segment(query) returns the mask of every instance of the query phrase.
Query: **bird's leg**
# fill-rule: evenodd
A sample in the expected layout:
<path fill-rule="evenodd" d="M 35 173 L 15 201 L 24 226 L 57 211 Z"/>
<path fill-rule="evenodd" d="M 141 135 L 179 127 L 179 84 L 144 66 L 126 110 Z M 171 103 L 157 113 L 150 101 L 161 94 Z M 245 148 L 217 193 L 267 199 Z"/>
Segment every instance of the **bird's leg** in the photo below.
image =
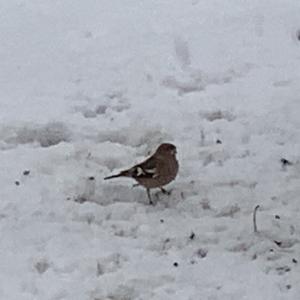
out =
<path fill-rule="evenodd" d="M 154 204 L 151 198 L 150 189 L 147 188 L 146 191 L 147 189 L 147 195 L 149 200 L 149 204 L 151 205 L 155 205 Z"/>
<path fill-rule="evenodd" d="M 160 188 L 162 193 L 167 195 L 171 195 L 171 191 L 168 191 L 161 187 L 162 188 Z"/>

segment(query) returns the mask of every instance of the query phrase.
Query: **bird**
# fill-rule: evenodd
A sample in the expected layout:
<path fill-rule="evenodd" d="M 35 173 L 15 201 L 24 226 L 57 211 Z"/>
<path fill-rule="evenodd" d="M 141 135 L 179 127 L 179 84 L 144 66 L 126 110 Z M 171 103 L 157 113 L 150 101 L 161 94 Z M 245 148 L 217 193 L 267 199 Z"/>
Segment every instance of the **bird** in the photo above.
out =
<path fill-rule="evenodd" d="M 146 188 L 147 194 L 149 200 L 149 204 L 153 206 L 152 197 L 151 199 L 150 189 L 159 188 L 165 194 L 171 194 L 163 188 L 166 185 L 175 179 L 178 173 L 179 165 L 176 157 L 177 149 L 175 145 L 168 143 L 163 143 L 159 145 L 154 154 L 142 162 L 128 169 L 126 169 L 115 175 L 111 175 L 104 178 L 106 180 L 121 177 L 127 177 L 132 178 L 138 182 L 134 186 L 140 185 Z"/>

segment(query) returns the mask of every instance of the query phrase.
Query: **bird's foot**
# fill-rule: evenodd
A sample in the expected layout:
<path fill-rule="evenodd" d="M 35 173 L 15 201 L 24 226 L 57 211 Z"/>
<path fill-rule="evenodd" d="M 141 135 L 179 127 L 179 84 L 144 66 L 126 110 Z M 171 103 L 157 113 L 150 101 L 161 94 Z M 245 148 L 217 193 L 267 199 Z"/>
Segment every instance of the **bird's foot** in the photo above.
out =
<path fill-rule="evenodd" d="M 171 195 L 172 190 L 168 191 L 163 188 L 160 188 L 162 193 L 167 195 Z"/>

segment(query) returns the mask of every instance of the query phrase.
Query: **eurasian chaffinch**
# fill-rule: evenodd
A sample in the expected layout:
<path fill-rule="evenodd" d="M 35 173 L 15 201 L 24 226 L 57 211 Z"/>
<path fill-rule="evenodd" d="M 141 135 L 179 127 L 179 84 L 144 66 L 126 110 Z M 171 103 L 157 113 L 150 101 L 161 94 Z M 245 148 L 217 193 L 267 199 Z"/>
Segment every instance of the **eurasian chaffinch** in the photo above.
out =
<path fill-rule="evenodd" d="M 143 162 L 123 171 L 116 175 L 109 176 L 104 178 L 105 180 L 120 177 L 129 177 L 135 179 L 138 183 L 140 185 L 146 188 L 148 197 L 150 204 L 153 204 L 150 193 L 150 189 L 156 188 L 160 188 L 163 193 L 169 193 L 162 187 L 174 180 L 178 172 L 179 165 L 176 156 L 176 148 L 173 144 L 167 143 L 162 143 L 157 149 L 155 153 Z"/>

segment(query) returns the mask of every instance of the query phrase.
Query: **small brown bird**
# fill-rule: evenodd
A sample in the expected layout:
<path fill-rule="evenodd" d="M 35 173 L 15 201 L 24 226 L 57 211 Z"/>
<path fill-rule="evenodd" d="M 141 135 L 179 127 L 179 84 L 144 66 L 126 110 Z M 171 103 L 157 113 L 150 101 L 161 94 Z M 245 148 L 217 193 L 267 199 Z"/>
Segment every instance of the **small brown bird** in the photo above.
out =
<path fill-rule="evenodd" d="M 120 177 L 129 177 L 135 179 L 138 183 L 138 185 L 141 185 L 146 188 L 148 197 L 150 204 L 153 204 L 150 193 L 150 189 L 155 188 L 160 188 L 163 193 L 168 193 L 163 187 L 175 179 L 176 175 L 177 175 L 179 166 L 176 157 L 176 148 L 173 144 L 167 143 L 162 143 L 157 149 L 155 153 L 143 162 L 123 171 L 116 175 L 109 176 L 104 178 L 105 180 Z"/>

